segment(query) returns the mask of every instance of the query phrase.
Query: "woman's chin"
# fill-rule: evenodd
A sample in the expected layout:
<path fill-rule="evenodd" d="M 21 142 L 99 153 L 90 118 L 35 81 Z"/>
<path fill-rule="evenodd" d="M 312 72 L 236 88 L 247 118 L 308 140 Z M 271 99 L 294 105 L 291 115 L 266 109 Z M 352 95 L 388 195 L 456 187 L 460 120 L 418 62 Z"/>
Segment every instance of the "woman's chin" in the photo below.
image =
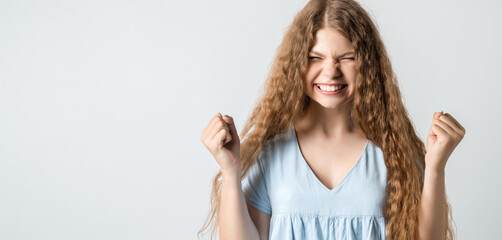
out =
<path fill-rule="evenodd" d="M 316 101 L 320 107 L 326 110 L 335 110 L 345 108 L 345 105 L 347 105 L 343 102 L 327 102 L 329 101 L 323 102 L 324 101 L 318 102 Z"/>

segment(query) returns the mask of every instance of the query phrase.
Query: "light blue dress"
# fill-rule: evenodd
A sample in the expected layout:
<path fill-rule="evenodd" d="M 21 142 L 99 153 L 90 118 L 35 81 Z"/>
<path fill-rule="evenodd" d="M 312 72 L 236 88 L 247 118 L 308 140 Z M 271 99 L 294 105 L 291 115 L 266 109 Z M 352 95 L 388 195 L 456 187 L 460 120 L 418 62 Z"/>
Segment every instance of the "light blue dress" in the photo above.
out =
<path fill-rule="evenodd" d="M 242 187 L 247 203 L 262 211 L 271 215 L 269 240 L 288 239 L 365 240 L 372 240 L 385 239 L 386 224 L 383 215 L 383 208 L 386 196 L 385 191 L 387 170 L 384 161 L 382 150 L 371 141 L 367 141 L 365 148 L 354 166 L 336 187 L 331 190 L 321 183 L 310 168 L 301 153 L 293 126 L 285 134 L 277 136 L 266 142 L 257 157 L 257 162 L 252 166 L 242 181 Z"/>

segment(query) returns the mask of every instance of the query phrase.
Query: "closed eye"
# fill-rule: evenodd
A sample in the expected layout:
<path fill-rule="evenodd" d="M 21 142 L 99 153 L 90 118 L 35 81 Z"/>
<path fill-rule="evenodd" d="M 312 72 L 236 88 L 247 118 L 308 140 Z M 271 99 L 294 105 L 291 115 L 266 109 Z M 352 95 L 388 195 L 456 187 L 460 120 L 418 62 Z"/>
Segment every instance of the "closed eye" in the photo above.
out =
<path fill-rule="evenodd" d="M 308 57 L 309 60 L 316 59 L 321 59 L 318 57 Z M 355 60 L 355 58 L 343 58 L 341 59 Z"/>

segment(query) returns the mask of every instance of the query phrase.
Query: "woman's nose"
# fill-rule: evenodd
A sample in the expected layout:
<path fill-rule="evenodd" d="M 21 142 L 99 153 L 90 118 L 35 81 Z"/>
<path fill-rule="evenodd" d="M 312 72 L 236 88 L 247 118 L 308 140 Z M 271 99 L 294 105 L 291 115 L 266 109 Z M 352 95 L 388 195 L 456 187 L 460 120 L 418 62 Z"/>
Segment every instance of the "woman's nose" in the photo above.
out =
<path fill-rule="evenodd" d="M 339 61 L 335 60 L 330 60 L 326 61 L 324 66 L 324 70 L 328 76 L 332 77 L 334 76 L 338 76 L 340 73 L 339 64 L 340 66 Z"/>

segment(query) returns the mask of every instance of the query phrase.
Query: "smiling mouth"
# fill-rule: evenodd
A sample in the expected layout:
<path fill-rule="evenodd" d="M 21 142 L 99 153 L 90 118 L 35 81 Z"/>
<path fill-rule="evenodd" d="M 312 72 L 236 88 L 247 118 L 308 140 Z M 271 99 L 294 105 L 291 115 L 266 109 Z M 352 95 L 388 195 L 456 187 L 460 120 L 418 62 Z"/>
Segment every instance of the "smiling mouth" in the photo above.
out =
<path fill-rule="evenodd" d="M 335 92 L 343 89 L 347 87 L 349 85 L 347 84 L 314 84 L 316 87 L 322 91 L 327 92 Z"/>

